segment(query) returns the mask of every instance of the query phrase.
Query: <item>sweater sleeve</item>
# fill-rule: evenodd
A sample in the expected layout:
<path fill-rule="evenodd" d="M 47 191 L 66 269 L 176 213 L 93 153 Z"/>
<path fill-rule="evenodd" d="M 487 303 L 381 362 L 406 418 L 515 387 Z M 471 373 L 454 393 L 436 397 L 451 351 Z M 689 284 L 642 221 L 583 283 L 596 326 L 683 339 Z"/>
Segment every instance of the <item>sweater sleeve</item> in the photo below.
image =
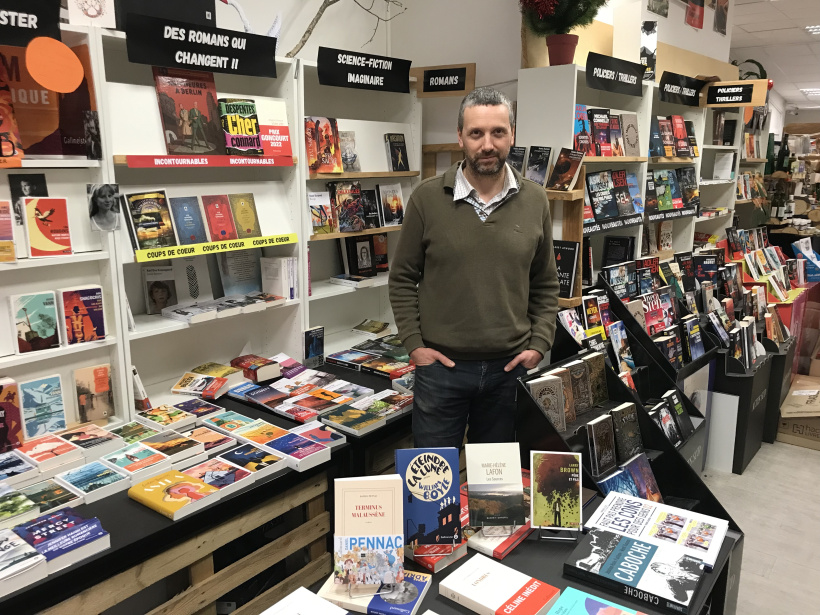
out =
<path fill-rule="evenodd" d="M 391 261 L 389 279 L 389 297 L 398 330 L 399 336 L 408 353 L 424 345 L 421 334 L 418 298 L 418 285 L 424 270 L 425 253 L 423 243 L 424 221 L 412 195 L 408 202 L 396 251 Z"/>
<path fill-rule="evenodd" d="M 548 204 L 543 223 L 543 239 L 537 250 L 530 269 L 530 287 L 528 309 L 528 317 L 531 323 L 531 336 L 527 348 L 537 351 L 544 355 L 550 350 L 554 339 L 558 306 L 559 284 L 552 240 L 552 224 Z"/>

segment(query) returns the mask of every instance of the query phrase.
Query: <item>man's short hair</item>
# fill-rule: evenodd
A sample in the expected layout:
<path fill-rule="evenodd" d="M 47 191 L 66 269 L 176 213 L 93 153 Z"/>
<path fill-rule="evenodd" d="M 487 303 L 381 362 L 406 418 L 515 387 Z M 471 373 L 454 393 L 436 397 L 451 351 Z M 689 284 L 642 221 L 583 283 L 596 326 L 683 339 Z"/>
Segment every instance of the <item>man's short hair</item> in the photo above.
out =
<path fill-rule="evenodd" d="M 510 126 L 514 126 L 514 114 L 511 100 L 503 92 L 491 87 L 481 87 L 475 89 L 462 100 L 458 116 L 458 130 L 462 131 L 464 123 L 464 112 L 466 108 L 477 106 L 491 106 L 504 105 L 508 108 Z"/>

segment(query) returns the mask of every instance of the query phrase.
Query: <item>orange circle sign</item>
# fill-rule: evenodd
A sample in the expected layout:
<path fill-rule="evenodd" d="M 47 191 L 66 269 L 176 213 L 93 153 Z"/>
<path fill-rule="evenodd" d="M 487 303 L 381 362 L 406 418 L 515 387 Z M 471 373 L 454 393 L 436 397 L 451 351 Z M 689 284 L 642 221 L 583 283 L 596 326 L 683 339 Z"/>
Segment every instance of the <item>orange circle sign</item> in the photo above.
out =
<path fill-rule="evenodd" d="M 27 46 L 25 58 L 27 68 L 33 79 L 46 89 L 60 93 L 69 93 L 75 91 L 83 81 L 84 75 L 83 67 L 78 57 L 70 48 L 60 41 L 47 37 L 39 37 L 32 40 Z"/>

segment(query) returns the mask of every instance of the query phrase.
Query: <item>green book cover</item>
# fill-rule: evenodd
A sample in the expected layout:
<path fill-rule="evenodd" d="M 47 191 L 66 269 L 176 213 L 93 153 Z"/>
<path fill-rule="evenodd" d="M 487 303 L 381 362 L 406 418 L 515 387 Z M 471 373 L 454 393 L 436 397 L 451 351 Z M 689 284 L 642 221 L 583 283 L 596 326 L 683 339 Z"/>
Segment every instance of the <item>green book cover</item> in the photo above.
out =
<path fill-rule="evenodd" d="M 228 197 L 236 228 L 238 238 L 242 239 L 252 237 L 261 237 L 261 231 L 253 194 L 247 193 L 240 194 L 229 194 Z"/>

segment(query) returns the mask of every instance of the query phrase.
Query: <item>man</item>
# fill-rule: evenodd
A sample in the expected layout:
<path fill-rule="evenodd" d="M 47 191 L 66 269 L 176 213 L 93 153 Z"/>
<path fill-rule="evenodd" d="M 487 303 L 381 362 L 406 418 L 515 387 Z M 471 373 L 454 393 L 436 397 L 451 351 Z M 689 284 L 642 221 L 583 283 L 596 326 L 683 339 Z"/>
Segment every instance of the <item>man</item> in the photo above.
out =
<path fill-rule="evenodd" d="M 516 379 L 538 364 L 553 344 L 559 289 L 551 235 L 551 220 L 544 188 L 523 178 L 505 162 L 514 140 L 513 115 L 510 99 L 492 88 L 479 88 L 463 99 L 458 120 L 458 136 L 466 161 L 453 166 L 443 175 L 423 181 L 410 197 L 405 213 L 403 227 L 391 268 L 389 284 L 390 298 L 400 337 L 416 366 L 416 377 L 413 428 L 416 447 L 461 446 L 468 423 L 470 443 L 513 441 Z"/>

